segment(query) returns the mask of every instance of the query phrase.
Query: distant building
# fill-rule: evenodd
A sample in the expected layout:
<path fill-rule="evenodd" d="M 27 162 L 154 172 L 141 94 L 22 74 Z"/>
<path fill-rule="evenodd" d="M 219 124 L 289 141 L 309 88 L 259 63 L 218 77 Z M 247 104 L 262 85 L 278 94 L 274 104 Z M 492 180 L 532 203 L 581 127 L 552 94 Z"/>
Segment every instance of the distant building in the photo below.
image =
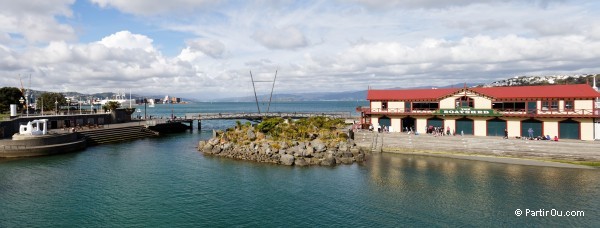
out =
<path fill-rule="evenodd" d="M 369 107 L 361 109 L 361 123 L 366 125 L 385 126 L 395 132 L 405 131 L 412 129 L 421 133 L 432 127 L 442 127 L 445 133 L 449 127 L 451 133 L 481 136 L 503 136 L 506 128 L 510 137 L 520 136 L 527 137 L 529 128 L 533 130 L 534 136 L 547 135 L 570 139 L 593 140 L 598 138 L 600 132 L 596 132 L 598 128 L 599 108 L 595 101 L 600 94 L 589 85 L 583 84 L 569 85 L 530 86 L 504 87 L 428 89 L 400 90 L 368 90 L 367 99 L 370 103 Z"/>

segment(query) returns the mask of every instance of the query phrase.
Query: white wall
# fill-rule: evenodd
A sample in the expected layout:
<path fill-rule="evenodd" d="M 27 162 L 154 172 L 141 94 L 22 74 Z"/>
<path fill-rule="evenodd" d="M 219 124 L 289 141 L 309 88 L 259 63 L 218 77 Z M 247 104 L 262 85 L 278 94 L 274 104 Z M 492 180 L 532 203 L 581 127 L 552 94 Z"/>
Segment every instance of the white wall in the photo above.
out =
<path fill-rule="evenodd" d="M 600 140 L 600 118 L 598 119 L 596 119 L 595 124 L 595 140 Z"/>
<path fill-rule="evenodd" d="M 426 133 L 424 132 L 427 126 L 427 117 L 416 117 L 415 124 L 415 131 L 419 132 L 421 134 Z"/>
<path fill-rule="evenodd" d="M 377 111 L 381 109 L 381 103 L 382 105 L 381 101 L 371 101 L 371 108 L 372 110 L 376 110 Z"/>
<path fill-rule="evenodd" d="M 563 119 L 541 119 L 539 120 L 543 121 L 543 134 L 544 136 L 549 135 L 553 138 L 554 136 L 558 136 L 559 134 L 559 121 L 565 120 Z"/>
<path fill-rule="evenodd" d="M 391 119 L 391 123 L 392 131 L 389 132 L 401 132 L 401 119 L 398 117 L 392 117 Z"/>
<path fill-rule="evenodd" d="M 594 123 L 592 119 L 586 118 L 574 118 L 573 120 L 580 122 L 580 134 L 581 140 L 594 140 Z"/>

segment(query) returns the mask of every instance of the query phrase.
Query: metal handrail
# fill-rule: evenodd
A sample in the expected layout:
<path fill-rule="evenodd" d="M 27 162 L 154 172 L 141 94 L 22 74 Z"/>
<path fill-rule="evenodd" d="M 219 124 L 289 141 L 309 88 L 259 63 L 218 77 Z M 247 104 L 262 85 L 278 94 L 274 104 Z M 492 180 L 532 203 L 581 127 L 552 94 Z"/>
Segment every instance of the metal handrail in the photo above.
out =
<path fill-rule="evenodd" d="M 350 112 L 280 112 L 258 113 L 251 112 L 249 113 L 244 112 L 240 113 L 206 113 L 186 114 L 186 119 L 197 119 L 201 120 L 216 119 L 235 119 L 258 118 L 274 117 L 291 118 L 305 118 L 319 116 L 323 116 L 335 118 L 348 118 L 352 117 Z"/>
<path fill-rule="evenodd" d="M 600 117 L 600 107 L 595 109 L 569 109 L 571 110 L 559 109 L 558 110 L 552 109 L 547 110 L 541 109 L 493 109 L 501 114 L 514 115 L 522 115 L 545 116 L 559 115 L 570 116 L 592 116 Z M 380 109 L 382 108 L 375 108 L 361 107 L 356 110 L 366 114 L 404 114 L 427 113 L 435 113 L 440 109 L 416 109 L 394 108 Z"/>

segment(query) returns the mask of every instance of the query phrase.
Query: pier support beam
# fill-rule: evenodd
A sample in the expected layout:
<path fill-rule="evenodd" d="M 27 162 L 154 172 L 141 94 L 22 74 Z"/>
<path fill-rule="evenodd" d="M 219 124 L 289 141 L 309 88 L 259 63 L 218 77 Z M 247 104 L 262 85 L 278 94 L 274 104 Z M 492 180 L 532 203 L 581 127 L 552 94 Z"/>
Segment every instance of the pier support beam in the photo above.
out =
<path fill-rule="evenodd" d="M 198 125 L 197 126 L 198 130 L 201 130 L 201 120 L 198 120 Z"/>

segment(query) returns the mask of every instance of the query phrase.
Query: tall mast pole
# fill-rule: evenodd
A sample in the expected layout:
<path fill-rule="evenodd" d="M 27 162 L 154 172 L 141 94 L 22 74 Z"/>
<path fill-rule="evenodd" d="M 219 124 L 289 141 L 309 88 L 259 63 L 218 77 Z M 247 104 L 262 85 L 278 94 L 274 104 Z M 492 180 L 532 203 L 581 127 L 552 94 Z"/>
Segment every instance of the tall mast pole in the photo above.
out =
<path fill-rule="evenodd" d="M 30 73 L 29 81 L 29 85 L 27 90 L 26 91 L 26 103 L 27 109 L 26 107 L 27 111 L 25 112 L 27 112 L 27 116 L 29 116 L 29 101 L 31 90 L 30 92 L 31 88 L 31 75 Z"/>
<path fill-rule="evenodd" d="M 131 95 L 131 87 L 129 90 L 129 108 L 131 109 L 132 108 Z"/>
<path fill-rule="evenodd" d="M 257 107 L 259 115 L 261 113 L 260 110 L 259 103 L 258 105 L 258 100 L 257 96 L 254 82 L 253 77 L 251 72 L 250 70 L 250 74 L 252 82 L 254 93 Z"/>
<path fill-rule="evenodd" d="M 267 111 L 268 114 L 270 107 L 270 106 L 272 99 L 273 92 L 276 79 L 277 73 L 278 70 L 276 70 L 272 86 L 272 88 L 269 100 Z"/>

